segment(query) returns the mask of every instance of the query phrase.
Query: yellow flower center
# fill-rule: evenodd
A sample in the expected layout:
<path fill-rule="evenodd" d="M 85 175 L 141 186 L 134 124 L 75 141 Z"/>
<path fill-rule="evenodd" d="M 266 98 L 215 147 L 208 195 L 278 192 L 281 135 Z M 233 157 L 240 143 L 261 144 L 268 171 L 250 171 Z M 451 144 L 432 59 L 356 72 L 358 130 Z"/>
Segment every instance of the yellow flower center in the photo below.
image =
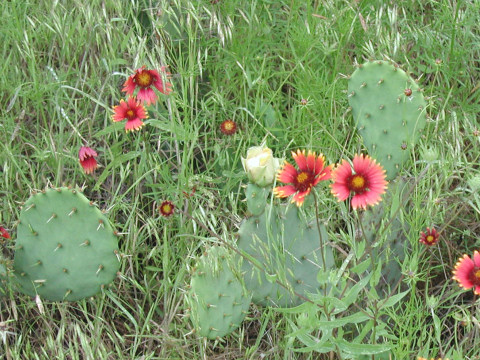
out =
<path fill-rule="evenodd" d="M 127 120 L 132 120 L 135 116 L 135 112 L 131 109 L 130 109 L 126 111 L 126 117 L 129 119 Z"/>
<path fill-rule="evenodd" d="M 139 86 L 144 87 L 148 87 L 152 84 L 153 80 L 153 78 L 149 72 L 147 71 L 140 71 L 142 72 L 138 72 L 135 76 L 135 81 Z"/>
<path fill-rule="evenodd" d="M 363 176 L 359 175 L 354 175 L 351 180 L 350 183 L 350 184 L 354 191 L 357 191 L 363 189 L 365 186 L 365 180 Z"/>
<path fill-rule="evenodd" d="M 231 130 L 235 127 L 234 126 L 233 122 L 229 121 L 227 121 L 226 123 L 225 121 L 224 127 L 225 129 L 230 131 Z"/>
<path fill-rule="evenodd" d="M 163 212 L 168 214 L 168 213 L 172 212 L 170 211 L 172 210 L 170 205 L 169 204 L 165 204 L 163 207 Z"/>
<path fill-rule="evenodd" d="M 434 236 L 430 235 L 429 234 L 426 238 L 426 240 L 428 243 L 432 243 L 435 239 Z"/>
<path fill-rule="evenodd" d="M 303 184 L 309 177 L 309 175 L 305 172 L 301 172 L 301 173 L 297 175 L 297 183 L 299 184 Z"/>
<path fill-rule="evenodd" d="M 474 272 L 474 276 L 478 282 L 479 281 L 480 281 L 480 269 L 479 269 Z"/>

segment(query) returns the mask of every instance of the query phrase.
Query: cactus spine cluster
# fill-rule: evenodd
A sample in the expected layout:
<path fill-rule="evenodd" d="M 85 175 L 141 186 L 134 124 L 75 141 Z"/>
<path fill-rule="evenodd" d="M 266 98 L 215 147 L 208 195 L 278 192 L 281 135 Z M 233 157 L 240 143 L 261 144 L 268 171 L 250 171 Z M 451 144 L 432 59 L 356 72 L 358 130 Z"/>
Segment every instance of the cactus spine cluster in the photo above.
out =
<path fill-rule="evenodd" d="M 117 238 L 106 216 L 78 190 L 64 187 L 56 189 L 49 189 L 33 195 L 26 202 L 21 212 L 18 227 L 14 263 L 14 274 L 19 290 L 30 296 L 38 295 L 42 298 L 53 301 L 73 301 L 94 295 L 115 278 L 120 265 L 120 259 L 117 246 Z"/>
<path fill-rule="evenodd" d="M 189 314 L 194 327 L 199 335 L 211 339 L 220 338 L 232 332 L 240 325 L 247 313 L 251 296 L 247 292 L 233 266 L 231 257 L 225 248 L 215 246 L 207 250 L 198 260 L 192 274 L 189 290 L 186 295 L 186 301 L 189 307 Z"/>
<path fill-rule="evenodd" d="M 426 103 L 420 88 L 410 76 L 397 66 L 385 61 L 370 61 L 359 66 L 349 78 L 348 87 L 348 96 L 357 128 L 371 156 L 377 159 L 387 171 L 387 179 L 392 179 L 396 176 L 412 150 L 426 124 Z"/>

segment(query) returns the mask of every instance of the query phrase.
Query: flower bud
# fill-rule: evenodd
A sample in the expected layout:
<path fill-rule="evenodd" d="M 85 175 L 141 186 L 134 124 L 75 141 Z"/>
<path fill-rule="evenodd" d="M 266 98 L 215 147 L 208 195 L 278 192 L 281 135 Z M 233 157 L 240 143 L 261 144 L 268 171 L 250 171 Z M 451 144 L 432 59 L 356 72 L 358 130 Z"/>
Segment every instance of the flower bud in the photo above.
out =
<path fill-rule="evenodd" d="M 242 164 L 251 182 L 261 187 L 265 187 L 269 185 L 273 184 L 277 170 L 280 165 L 279 159 L 274 157 L 271 149 L 263 145 L 261 146 L 256 146 L 248 149 L 246 158 L 241 157 Z"/>

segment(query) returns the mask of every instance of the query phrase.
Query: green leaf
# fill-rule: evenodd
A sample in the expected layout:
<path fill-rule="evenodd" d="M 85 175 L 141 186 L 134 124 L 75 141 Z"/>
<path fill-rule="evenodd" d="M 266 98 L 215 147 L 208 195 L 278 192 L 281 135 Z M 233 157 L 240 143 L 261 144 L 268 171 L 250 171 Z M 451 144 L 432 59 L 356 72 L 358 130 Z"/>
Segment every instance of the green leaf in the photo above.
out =
<path fill-rule="evenodd" d="M 335 319 L 334 319 L 327 321 L 318 321 L 317 324 L 317 328 L 321 329 L 322 330 L 331 330 L 335 328 L 341 327 L 348 324 L 353 324 L 363 322 L 370 319 L 367 315 L 362 313 L 363 312 L 358 312 L 354 314 L 346 317 Z"/>
<path fill-rule="evenodd" d="M 357 300 L 359 292 L 367 285 L 372 275 L 372 273 L 370 273 L 347 291 L 342 299 L 343 302 L 348 306 L 350 305 Z"/>
<path fill-rule="evenodd" d="M 371 263 L 371 260 L 369 259 L 366 260 L 358 264 L 351 269 L 351 271 L 357 274 L 360 274 L 367 270 Z"/>
<path fill-rule="evenodd" d="M 342 339 L 337 339 L 335 343 L 341 351 L 348 354 L 359 355 L 373 355 L 382 353 L 390 350 L 392 345 L 386 344 L 363 344 L 351 343 L 346 341 Z"/>
<path fill-rule="evenodd" d="M 393 306 L 394 305 L 397 303 L 410 292 L 410 288 L 409 290 L 407 290 L 398 294 L 394 295 L 390 297 L 384 302 L 380 304 L 380 307 L 381 309 Z"/>

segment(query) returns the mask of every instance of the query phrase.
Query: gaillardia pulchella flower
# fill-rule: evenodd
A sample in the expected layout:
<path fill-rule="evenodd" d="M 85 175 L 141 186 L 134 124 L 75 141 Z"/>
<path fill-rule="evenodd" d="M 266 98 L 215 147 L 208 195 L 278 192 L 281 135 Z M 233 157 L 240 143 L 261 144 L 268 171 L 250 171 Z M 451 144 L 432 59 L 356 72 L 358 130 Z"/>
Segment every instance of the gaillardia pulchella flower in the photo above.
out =
<path fill-rule="evenodd" d="M 174 212 L 175 207 L 173 203 L 167 200 L 165 201 L 163 201 L 161 205 L 159 207 L 159 211 L 162 216 L 167 217 L 171 216 Z"/>
<path fill-rule="evenodd" d="M 431 246 L 436 244 L 439 240 L 440 236 L 438 232 L 432 227 L 432 228 L 427 227 L 425 232 L 421 231 L 420 236 L 419 242 L 423 243 L 424 245 Z"/>
<path fill-rule="evenodd" d="M 468 256 L 469 255 L 464 254 L 462 258 L 459 259 L 453 271 L 453 279 L 457 281 L 462 288 L 467 289 L 473 288 L 474 294 L 480 295 L 480 253 L 475 250 L 473 255 L 473 259 Z"/>
<path fill-rule="evenodd" d="M 161 74 L 156 70 L 147 70 L 145 65 L 136 70 L 134 74 L 129 77 L 124 84 L 122 91 L 127 93 L 128 95 L 132 95 L 138 87 L 139 91 L 135 97 L 140 101 L 144 102 L 148 105 L 156 102 L 157 96 L 152 87 L 154 87 L 162 93 L 168 95 L 172 90 L 172 84 L 163 80 Z M 170 74 L 165 71 L 166 67 L 161 67 L 160 72 L 163 73 L 165 78 Z"/>
<path fill-rule="evenodd" d="M 95 150 L 89 147 L 82 146 L 79 151 L 79 161 L 81 165 L 84 170 L 85 174 L 91 174 L 98 166 L 96 159 L 94 158 L 98 156 L 98 155 Z"/>
<path fill-rule="evenodd" d="M 337 197 L 338 201 L 344 201 L 352 194 L 351 204 L 353 209 L 360 207 L 364 209 L 368 206 L 376 205 L 381 199 L 381 195 L 386 192 L 387 184 L 385 171 L 382 166 L 369 156 L 360 155 L 356 154 L 353 160 L 353 172 L 352 167 L 348 161 L 344 160 L 332 171 L 332 177 L 333 183 L 331 187 L 332 194 Z"/>
<path fill-rule="evenodd" d="M 223 134 L 228 135 L 232 135 L 236 132 L 237 128 L 236 122 L 232 120 L 228 119 L 228 120 L 223 121 L 220 126 L 220 129 Z"/>
<path fill-rule="evenodd" d="M 148 113 L 142 103 L 138 101 L 133 97 L 129 97 L 127 101 L 120 100 L 120 104 L 113 107 L 114 114 L 112 117 L 113 121 L 116 122 L 127 120 L 125 127 L 126 132 L 134 130 L 139 130 L 144 124 L 142 120 L 148 118 Z"/>
<path fill-rule="evenodd" d="M 295 202 L 297 206 L 301 206 L 304 202 L 305 198 L 319 182 L 330 179 L 333 165 L 325 166 L 325 159 L 322 153 L 317 156 L 315 152 L 308 151 L 307 156 L 304 151 L 297 150 L 297 152 L 292 152 L 292 156 L 298 166 L 298 170 L 286 160 L 277 173 L 277 181 L 288 185 L 274 187 L 273 192 L 276 197 L 283 198 L 293 195 L 292 202 Z"/>

